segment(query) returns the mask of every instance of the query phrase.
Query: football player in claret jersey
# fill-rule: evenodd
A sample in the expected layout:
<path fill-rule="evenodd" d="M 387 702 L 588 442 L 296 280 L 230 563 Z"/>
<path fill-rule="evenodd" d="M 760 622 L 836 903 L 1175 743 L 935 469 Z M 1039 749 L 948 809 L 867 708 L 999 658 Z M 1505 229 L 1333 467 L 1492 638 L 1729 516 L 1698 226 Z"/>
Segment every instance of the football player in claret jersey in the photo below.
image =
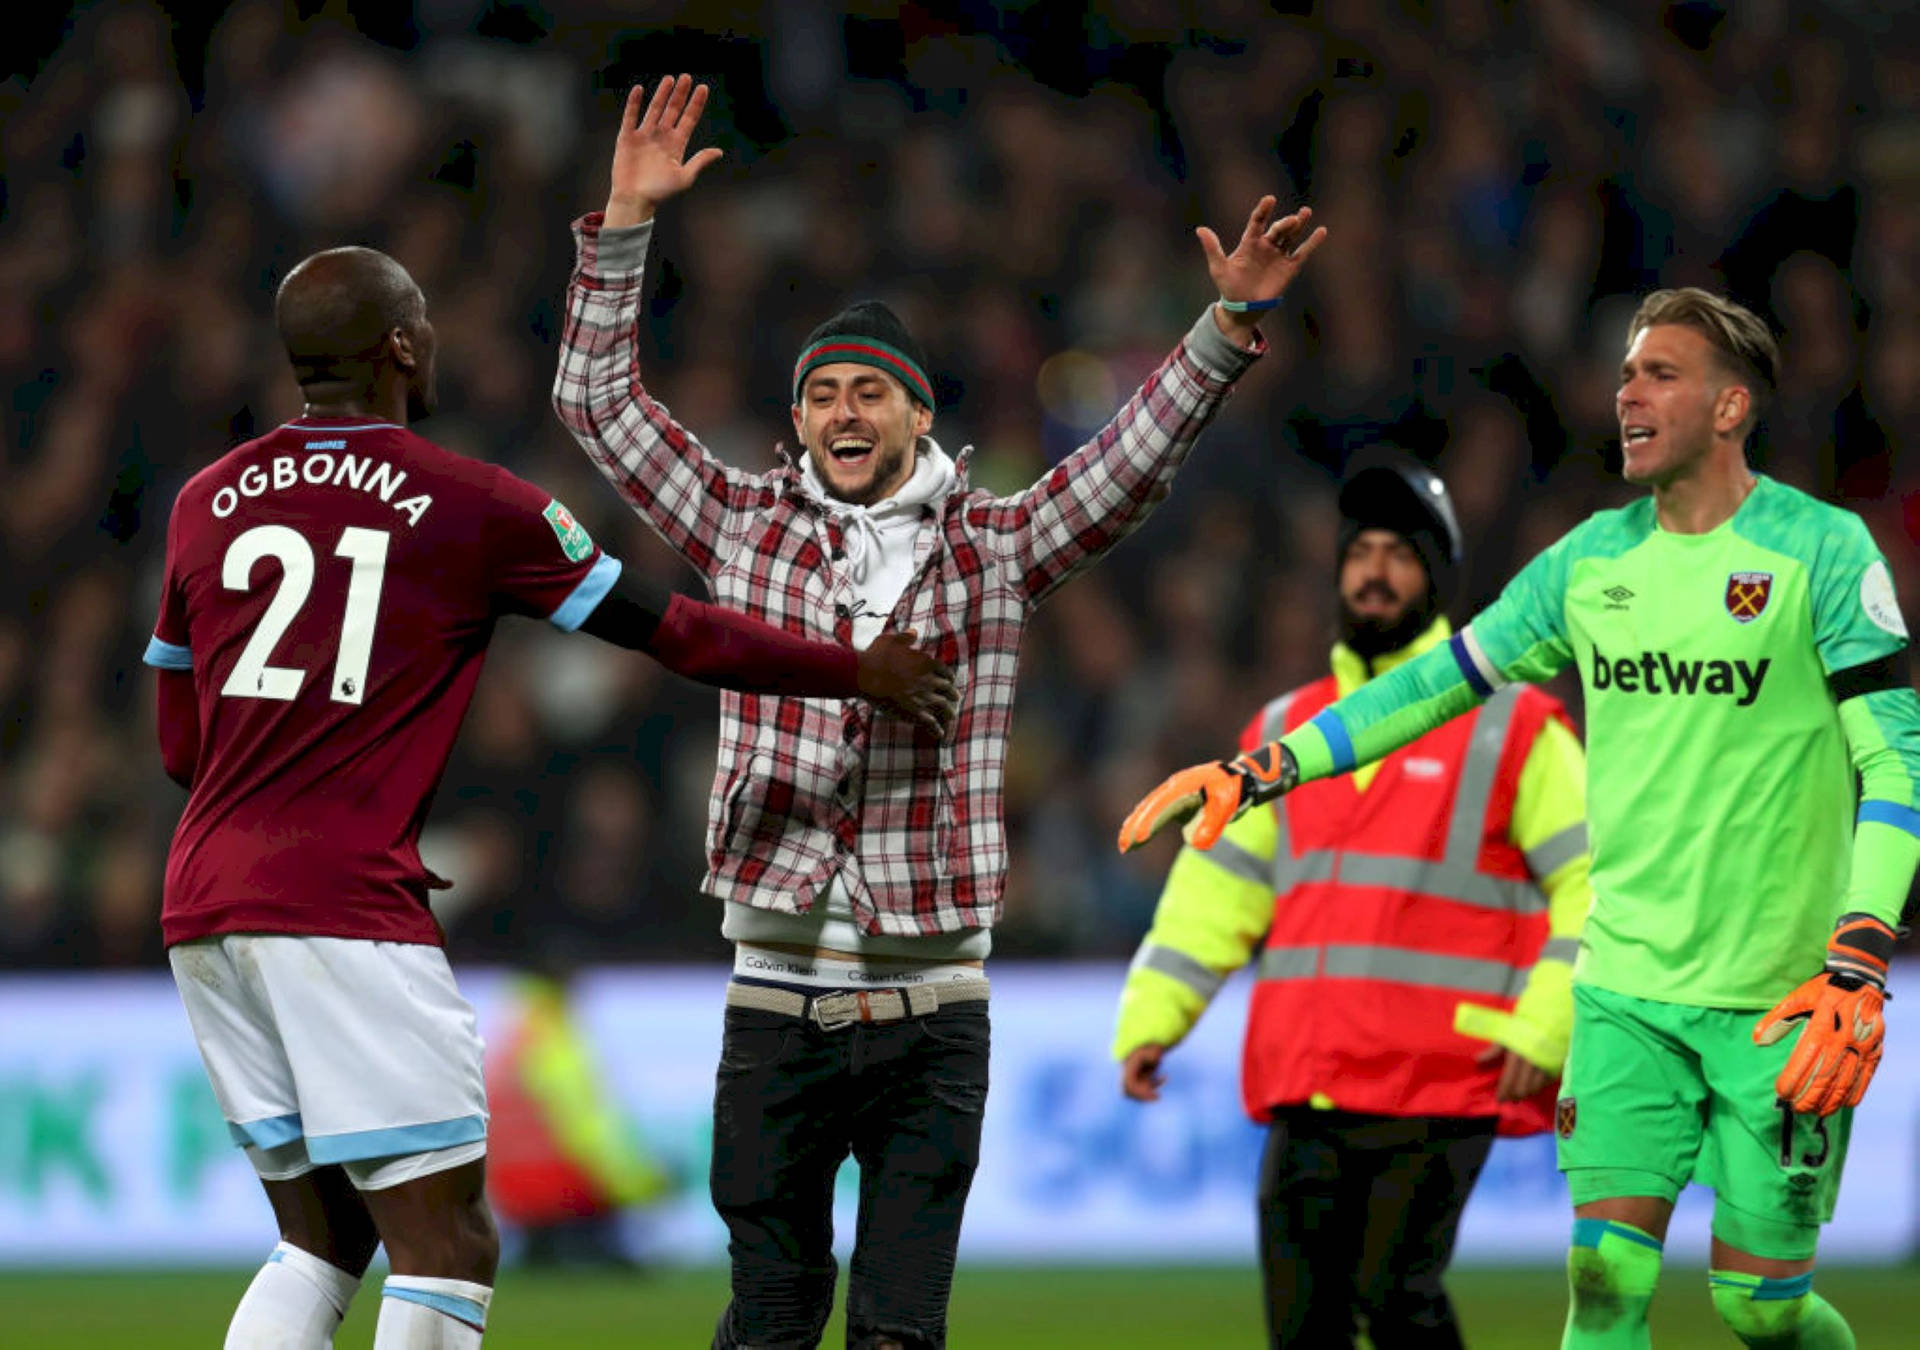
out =
<path fill-rule="evenodd" d="M 378 1242 L 389 1251 L 376 1348 L 479 1346 L 498 1249 L 483 1193 L 486 1110 L 474 1017 L 454 982 L 426 896 L 443 883 L 422 864 L 416 842 L 500 616 L 527 615 L 651 654 L 675 671 L 728 688 L 800 696 L 870 699 L 884 711 L 944 735 L 957 698 L 948 670 L 897 633 L 863 651 L 802 640 L 772 626 L 651 587 L 621 570 L 559 502 L 501 468 L 444 451 L 406 428 L 433 406 L 435 337 L 419 290 L 398 263 L 369 249 L 317 253 L 287 276 L 276 301 L 277 322 L 307 401 L 304 416 L 227 454 L 187 483 L 172 508 L 159 620 L 145 659 L 159 668 L 159 736 L 168 773 L 191 791 L 169 855 L 162 925 L 176 979 L 222 1112 L 262 1178 L 283 1239 L 240 1301 L 226 1346 L 326 1348 Z"/>
<path fill-rule="evenodd" d="M 1652 492 L 1628 507 L 1596 514 L 1528 564 L 1493 604 L 1446 644 L 1343 699 L 1283 737 L 1231 762 L 1182 771 L 1137 806 L 1121 832 L 1123 849 L 1190 814 L 1192 841 L 1203 848 L 1248 804 L 1375 759 L 1515 680 L 1538 681 L 1575 665 L 1586 697 L 1593 906 L 1574 971 L 1574 1028 L 1556 1119 L 1560 1160 L 1574 1203 L 1566 1350 L 1643 1347 L 1668 1221 L 1679 1189 L 1697 1179 L 1715 1191 L 1709 1291 L 1726 1325 L 1747 1346 L 1847 1350 L 1856 1343 L 1844 1319 L 1811 1288 L 1820 1227 L 1832 1217 L 1852 1119 L 1882 1054 L 1884 980 L 1920 848 L 1920 709 L 1907 667 L 1908 637 L 1885 562 L 1860 519 L 1750 470 L 1743 451 L 1775 382 L 1778 349 L 1761 319 L 1725 298 L 1691 288 L 1649 294 L 1632 321 L 1617 400 L 1626 478 Z"/>

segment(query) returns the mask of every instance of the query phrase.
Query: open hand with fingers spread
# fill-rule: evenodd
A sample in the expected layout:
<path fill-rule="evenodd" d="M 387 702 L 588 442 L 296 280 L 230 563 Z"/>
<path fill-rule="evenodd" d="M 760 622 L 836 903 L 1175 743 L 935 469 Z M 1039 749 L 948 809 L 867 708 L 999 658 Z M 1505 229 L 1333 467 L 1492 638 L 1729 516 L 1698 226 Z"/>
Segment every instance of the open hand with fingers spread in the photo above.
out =
<path fill-rule="evenodd" d="M 663 79 L 642 112 L 643 86 L 635 86 L 627 97 L 615 146 L 609 196 L 603 222 L 606 227 L 623 228 L 650 220 L 659 204 L 685 191 L 705 169 L 724 155 L 720 149 L 709 147 L 686 159 L 686 147 L 708 101 L 709 87 L 685 75 Z"/>
<path fill-rule="evenodd" d="M 910 721 L 937 737 L 944 737 L 952 723 L 958 704 L 958 691 L 951 670 L 925 650 L 914 647 L 916 632 L 883 632 L 857 657 L 858 684 L 861 694 L 878 705 Z"/>
<path fill-rule="evenodd" d="M 1312 210 L 1304 206 L 1290 215 L 1276 218 L 1277 200 L 1271 195 L 1261 198 L 1252 211 L 1238 243 L 1231 254 L 1225 253 L 1217 235 L 1204 225 L 1194 231 L 1204 251 L 1212 278 L 1223 303 L 1215 309 L 1216 320 L 1226 335 L 1245 345 L 1263 312 L 1276 306 L 1306 261 L 1328 236 L 1326 227 L 1312 228 Z"/>

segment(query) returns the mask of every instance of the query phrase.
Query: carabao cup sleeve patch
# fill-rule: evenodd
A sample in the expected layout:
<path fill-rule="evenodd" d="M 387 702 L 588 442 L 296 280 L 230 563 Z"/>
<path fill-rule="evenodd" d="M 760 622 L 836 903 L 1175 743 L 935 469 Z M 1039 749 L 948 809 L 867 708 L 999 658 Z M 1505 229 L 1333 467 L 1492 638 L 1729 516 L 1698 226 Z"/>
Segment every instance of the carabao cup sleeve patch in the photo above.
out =
<path fill-rule="evenodd" d="M 542 513 L 553 530 L 565 555 L 570 561 L 579 562 L 591 556 L 595 546 L 587 531 L 558 499 L 552 499 Z"/>

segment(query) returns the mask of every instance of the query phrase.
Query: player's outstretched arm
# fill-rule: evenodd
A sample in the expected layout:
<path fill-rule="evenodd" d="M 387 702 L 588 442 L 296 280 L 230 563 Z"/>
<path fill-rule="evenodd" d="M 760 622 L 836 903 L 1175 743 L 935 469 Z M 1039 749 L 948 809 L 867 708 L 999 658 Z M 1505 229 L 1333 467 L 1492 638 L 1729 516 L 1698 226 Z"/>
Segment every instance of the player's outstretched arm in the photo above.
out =
<path fill-rule="evenodd" d="M 629 649 L 644 651 L 675 672 L 696 681 L 741 692 L 800 697 L 843 698 L 864 697 L 937 737 L 945 734 L 957 709 L 958 693 L 950 668 L 914 645 L 915 633 L 883 633 L 865 650 L 807 640 L 749 616 L 666 591 L 624 570 L 612 589 L 580 623 L 580 630 Z"/>
<path fill-rule="evenodd" d="M 1380 758 L 1473 706 L 1484 694 L 1472 685 L 1457 661 L 1452 644 L 1442 645 L 1355 691 L 1286 736 L 1226 761 L 1187 768 L 1167 779 L 1137 804 L 1122 825 L 1118 843 L 1122 853 L 1141 845 L 1168 825 L 1185 822 L 1184 836 L 1195 848 L 1210 848 L 1227 825 L 1253 807 L 1293 789 L 1298 783 L 1343 773 Z"/>
<path fill-rule="evenodd" d="M 1443 644 L 1362 687 L 1275 742 L 1229 762 L 1200 766 L 1174 775 L 1136 806 L 1122 826 L 1118 845 L 1123 852 L 1142 844 L 1170 823 L 1187 822 L 1186 837 L 1195 847 L 1209 848 L 1227 824 L 1252 806 L 1308 781 L 1344 773 L 1377 760 L 1462 713 L 1514 680 L 1532 681 L 1549 679 L 1573 659 L 1562 622 L 1566 567 L 1578 529 L 1535 558 L 1474 621 Z"/>
<path fill-rule="evenodd" d="M 709 86 L 695 83 L 690 75 L 665 78 L 656 86 L 651 100 L 643 104 L 644 87 L 637 85 L 628 94 L 615 144 L 609 195 L 602 222 L 606 228 L 624 228 L 650 221 L 659 205 L 689 188 L 704 170 L 723 156 L 723 150 L 709 146 L 687 159 L 686 149 L 710 96 Z"/>

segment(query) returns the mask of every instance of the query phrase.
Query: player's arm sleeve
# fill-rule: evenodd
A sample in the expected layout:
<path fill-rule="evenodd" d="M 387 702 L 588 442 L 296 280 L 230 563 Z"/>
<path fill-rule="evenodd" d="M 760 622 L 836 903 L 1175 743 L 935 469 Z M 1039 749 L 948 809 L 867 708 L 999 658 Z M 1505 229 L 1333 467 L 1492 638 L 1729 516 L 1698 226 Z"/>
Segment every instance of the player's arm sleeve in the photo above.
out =
<path fill-rule="evenodd" d="M 543 617 L 565 632 L 578 630 L 630 649 L 644 651 L 678 674 L 704 683 L 744 692 L 827 698 L 858 696 L 858 654 L 848 647 L 804 639 L 750 617 L 687 598 L 625 570 L 619 560 L 601 550 L 561 502 L 501 469 L 494 487 L 482 547 L 494 612 Z"/>
<path fill-rule="evenodd" d="M 638 348 L 645 258 L 653 222 L 629 228 L 605 230 L 598 212 L 575 222 L 576 262 L 570 281 L 552 407 L 595 466 L 661 537 L 706 578 L 716 573 L 737 542 L 765 492 L 758 479 L 721 463 L 647 391 L 641 381 Z"/>
<path fill-rule="evenodd" d="M 492 612 L 544 618 L 563 631 L 574 632 L 614 589 L 623 569 L 619 560 L 603 552 L 562 502 L 501 468 L 497 471 L 478 545 Z"/>
<path fill-rule="evenodd" d="M 984 504 L 980 522 L 1016 570 L 1023 594 L 1034 604 L 1131 533 L 1169 493 L 1174 476 L 1240 376 L 1266 349 L 1263 338 L 1254 349 L 1239 349 L 1221 333 L 1209 308 L 1167 360 L 1154 371 L 1104 428 L 1023 493 Z"/>
<path fill-rule="evenodd" d="M 1496 1042 L 1554 1074 L 1563 1067 L 1572 1029 L 1572 977 L 1582 931 L 1591 905 L 1590 859 L 1586 829 L 1584 752 L 1575 733 L 1556 716 L 1546 721 L 1528 753 L 1517 786 L 1509 839 L 1523 852 L 1529 870 L 1548 901 L 1548 936 L 1511 1013 L 1466 1001 L 1456 1008 L 1455 1029 L 1464 1035 Z"/>
<path fill-rule="evenodd" d="M 1862 522 L 1849 514 L 1843 527 L 1828 532 L 1816 562 L 1813 592 L 1815 639 L 1861 787 L 1848 892 L 1840 913 L 1868 913 L 1897 929 L 1920 855 L 1920 700 L 1913 691 L 1906 628 L 1886 564 Z"/>
<path fill-rule="evenodd" d="M 848 699 L 859 696 L 857 652 L 851 647 L 809 640 L 744 614 L 688 598 L 624 573 L 611 592 L 582 623 L 579 630 L 626 647 L 647 652 L 673 672 L 702 683 L 741 692 L 803 697 Z"/>
<path fill-rule="evenodd" d="M 1511 582 L 1496 601 L 1448 641 L 1338 701 L 1283 738 L 1280 743 L 1292 754 L 1302 782 L 1344 773 L 1381 758 L 1470 709 L 1508 683 L 1549 679 L 1572 659 L 1563 618 L 1568 539 L 1563 539 L 1538 557 Z"/>

